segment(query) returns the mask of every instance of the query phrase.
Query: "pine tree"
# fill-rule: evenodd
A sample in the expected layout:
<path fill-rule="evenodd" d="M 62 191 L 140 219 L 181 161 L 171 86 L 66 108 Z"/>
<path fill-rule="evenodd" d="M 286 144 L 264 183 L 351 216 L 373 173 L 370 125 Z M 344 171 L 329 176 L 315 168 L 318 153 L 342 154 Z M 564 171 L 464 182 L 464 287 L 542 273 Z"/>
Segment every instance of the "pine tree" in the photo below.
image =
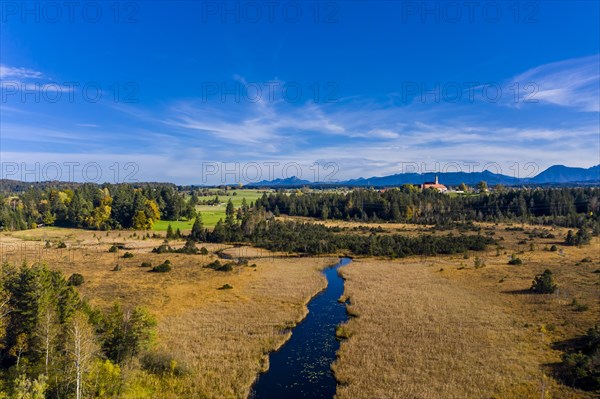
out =
<path fill-rule="evenodd" d="M 323 220 L 327 220 L 329 216 L 329 209 L 327 205 L 323 205 L 321 212 L 321 217 Z"/>
<path fill-rule="evenodd" d="M 175 237 L 172 227 L 170 223 L 167 228 L 166 238 L 169 239 L 174 239 Z"/>
<path fill-rule="evenodd" d="M 205 233 L 201 214 L 199 211 L 197 214 L 191 231 L 190 238 L 195 241 L 204 241 L 206 237 L 205 238 Z"/>
<path fill-rule="evenodd" d="M 225 224 L 226 224 L 228 228 L 232 228 L 235 224 L 235 210 L 232 202 L 230 198 L 227 204 L 226 209 L 226 215 Z"/>

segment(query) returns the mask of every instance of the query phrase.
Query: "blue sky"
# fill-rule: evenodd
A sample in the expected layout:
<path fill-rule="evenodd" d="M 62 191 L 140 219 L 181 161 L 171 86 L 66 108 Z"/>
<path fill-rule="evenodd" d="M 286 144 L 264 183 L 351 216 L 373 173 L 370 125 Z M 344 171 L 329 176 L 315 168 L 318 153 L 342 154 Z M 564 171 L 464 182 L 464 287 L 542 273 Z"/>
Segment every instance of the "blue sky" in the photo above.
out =
<path fill-rule="evenodd" d="M 330 180 L 393 174 L 408 170 L 432 171 L 488 169 L 510 175 L 527 176 L 554 164 L 588 167 L 600 163 L 600 7 L 597 1 L 479 2 L 471 8 L 460 2 L 352 1 L 324 2 L 225 2 L 158 1 L 82 2 L 72 9 L 66 2 L 2 2 L 0 10 L 0 66 L 1 90 L 0 139 L 3 177 L 32 181 L 53 178 L 95 181 L 168 181 L 179 183 L 245 182 L 298 175 L 307 180 Z"/>

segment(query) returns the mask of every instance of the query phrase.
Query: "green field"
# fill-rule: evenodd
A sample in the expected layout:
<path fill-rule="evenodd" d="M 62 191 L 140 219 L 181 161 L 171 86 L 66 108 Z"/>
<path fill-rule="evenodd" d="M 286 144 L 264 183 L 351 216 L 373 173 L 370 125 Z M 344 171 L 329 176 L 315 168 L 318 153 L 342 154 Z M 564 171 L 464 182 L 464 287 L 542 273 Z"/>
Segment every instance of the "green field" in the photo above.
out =
<path fill-rule="evenodd" d="M 153 231 L 166 231 L 169 224 L 170 224 L 175 232 L 178 227 L 182 231 L 187 230 L 191 230 L 193 224 L 193 220 L 189 221 L 185 220 L 178 221 L 158 220 L 153 226 Z"/>
<path fill-rule="evenodd" d="M 235 208 L 240 207 L 245 197 L 248 205 L 262 196 L 265 190 L 250 190 L 238 189 L 226 191 L 229 195 L 225 196 L 221 195 L 219 197 L 221 204 L 216 206 L 206 205 L 198 205 L 195 209 L 201 212 L 203 222 L 206 227 L 214 227 L 220 218 L 224 220 L 226 205 L 230 198 Z M 189 221 L 185 220 L 179 221 L 174 221 L 160 220 L 153 225 L 153 230 L 158 231 L 166 231 L 170 223 L 174 231 L 178 228 L 182 231 L 191 230 L 193 224 L 193 220 Z M 199 197 L 203 201 L 214 197 L 206 197 Z M 219 189 L 211 189 L 211 191 L 216 193 Z"/>

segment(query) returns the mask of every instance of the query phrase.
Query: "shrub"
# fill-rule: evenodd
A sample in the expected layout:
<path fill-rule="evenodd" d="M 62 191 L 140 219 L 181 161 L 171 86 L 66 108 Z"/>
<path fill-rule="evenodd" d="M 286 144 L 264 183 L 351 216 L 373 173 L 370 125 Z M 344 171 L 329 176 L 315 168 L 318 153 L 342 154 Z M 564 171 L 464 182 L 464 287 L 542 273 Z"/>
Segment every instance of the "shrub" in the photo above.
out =
<path fill-rule="evenodd" d="M 168 260 L 166 260 L 166 261 L 159 265 L 154 267 L 150 270 L 150 272 L 163 273 L 168 272 L 172 270 L 171 262 Z"/>
<path fill-rule="evenodd" d="M 218 260 L 216 260 L 212 262 L 205 266 L 206 268 L 210 268 L 217 271 L 223 271 L 225 272 L 232 271 L 235 264 L 236 263 L 230 262 L 228 262 L 223 264 Z"/>
<path fill-rule="evenodd" d="M 476 269 L 481 268 L 485 266 L 485 261 L 484 261 L 480 258 L 479 257 L 475 257 L 474 264 L 474 266 Z"/>
<path fill-rule="evenodd" d="M 187 369 L 176 361 L 174 357 L 166 353 L 160 352 L 146 352 L 140 359 L 141 368 L 154 374 L 161 375 L 171 374 L 170 375 L 180 376 L 186 373 Z"/>
<path fill-rule="evenodd" d="M 573 246 L 577 246 L 587 244 L 590 242 L 591 238 L 589 234 L 585 228 L 580 228 L 575 235 L 572 230 L 569 230 L 565 239 L 565 245 Z"/>
<path fill-rule="evenodd" d="M 169 253 L 173 252 L 173 248 L 165 242 L 158 247 L 152 249 L 152 252 L 155 253 L 161 254 L 164 253 Z"/>
<path fill-rule="evenodd" d="M 522 263 L 523 263 L 521 259 L 517 257 L 513 254 L 508 262 L 509 265 L 522 265 Z"/>
<path fill-rule="evenodd" d="M 583 312 L 589 310 L 589 306 L 586 304 L 578 303 L 575 307 L 575 309 L 574 310 L 578 312 Z"/>
<path fill-rule="evenodd" d="M 84 282 L 84 278 L 81 274 L 77 273 L 75 273 L 71 275 L 68 280 L 68 283 L 73 286 L 79 286 L 83 284 Z"/>
<path fill-rule="evenodd" d="M 336 328 L 335 335 L 336 333 L 336 338 L 340 339 L 346 339 L 350 338 L 351 334 L 347 326 L 343 325 L 337 325 Z"/>
<path fill-rule="evenodd" d="M 208 255 L 209 252 L 208 251 L 205 247 L 201 247 L 200 252 L 201 255 Z"/>
<path fill-rule="evenodd" d="M 118 248 L 116 245 L 112 245 L 109 249 L 108 251 L 109 253 L 113 253 L 117 252 Z"/>
<path fill-rule="evenodd" d="M 142 262 L 140 266 L 143 267 L 152 267 L 152 264 L 149 262 Z"/>
<path fill-rule="evenodd" d="M 197 247 L 196 246 L 194 241 L 190 239 L 188 239 L 185 244 L 182 248 L 175 251 L 175 252 L 189 254 L 197 254 L 199 251 Z"/>
<path fill-rule="evenodd" d="M 582 389 L 590 391 L 600 389 L 600 330 L 596 327 L 588 330 L 587 334 L 579 340 L 577 347 L 571 349 L 571 353 L 563 353 L 560 374 L 562 379 L 569 385 Z"/>
<path fill-rule="evenodd" d="M 579 312 L 583 312 L 589 310 L 589 306 L 587 304 L 581 303 L 576 299 L 574 298 L 572 301 L 571 305 L 574 307 L 574 311 Z"/>
<path fill-rule="evenodd" d="M 552 293 L 556 290 L 557 286 L 554 282 L 552 275 L 552 272 L 547 268 L 542 274 L 536 275 L 532 283 L 531 290 L 537 293 L 542 294 L 547 294 Z"/>
<path fill-rule="evenodd" d="M 217 289 L 219 290 L 223 290 L 234 289 L 232 288 L 234 287 L 229 284 L 225 284 L 219 288 Z"/>
<path fill-rule="evenodd" d="M 593 261 L 592 258 L 588 257 L 584 258 L 580 261 L 583 263 L 591 263 Z"/>
<path fill-rule="evenodd" d="M 62 241 L 57 245 L 57 248 L 62 249 L 67 248 L 66 244 Z"/>
<path fill-rule="evenodd" d="M 115 271 L 121 271 L 122 268 L 121 267 L 118 263 L 112 270 Z"/>
<path fill-rule="evenodd" d="M 125 252 L 122 257 L 125 258 L 133 258 L 134 256 L 134 254 L 130 252 Z"/>
<path fill-rule="evenodd" d="M 554 252 L 558 250 L 557 246 L 556 245 L 553 245 L 550 247 L 550 251 Z"/>

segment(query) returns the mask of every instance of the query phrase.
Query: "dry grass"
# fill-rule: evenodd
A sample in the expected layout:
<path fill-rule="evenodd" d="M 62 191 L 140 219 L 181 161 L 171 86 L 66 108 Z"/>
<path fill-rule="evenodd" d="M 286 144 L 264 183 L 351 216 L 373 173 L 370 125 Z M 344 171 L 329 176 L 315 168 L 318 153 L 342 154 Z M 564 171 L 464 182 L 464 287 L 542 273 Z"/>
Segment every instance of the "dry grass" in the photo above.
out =
<path fill-rule="evenodd" d="M 560 361 L 560 352 L 552 348 L 552 343 L 578 335 L 598 322 L 600 311 L 598 274 L 591 273 L 600 267 L 599 239 L 595 238 L 591 245 L 582 248 L 562 247 L 562 254 L 541 250 L 546 246 L 561 242 L 565 230 L 555 230 L 556 239 L 534 239 L 535 251 L 529 251 L 529 245 L 518 244 L 525 237 L 523 232 L 508 232 L 498 225 L 495 238 L 504 237 L 499 257 L 493 249 L 484 254 L 473 254 L 466 260 L 462 255 L 392 261 L 365 259 L 356 261 L 342 270 L 346 283 L 345 295 L 351 299 L 350 314 L 359 316 L 350 320 L 347 327 L 351 337 L 342 344 L 334 369 L 340 384 L 337 397 L 342 398 L 585 398 L 594 396 L 563 386 L 553 379 L 550 364 Z M 543 296 L 528 294 L 533 276 L 547 268 L 553 271 L 560 288 L 556 294 Z M 522 266 L 507 266 L 507 256 L 515 252 L 525 261 Z M 590 306 L 586 312 L 576 312 L 571 304 L 573 297 Z M 474 255 L 479 255 L 486 265 L 482 268 L 474 269 Z M 579 263 L 585 257 L 591 257 L 593 262 Z"/>
<path fill-rule="evenodd" d="M 151 249 L 161 244 L 162 239 L 137 239 L 130 237 L 132 232 L 97 233 L 72 229 L 38 229 L 0 235 L 1 257 L 14 263 L 45 261 L 53 268 L 63 271 L 66 276 L 76 272 L 84 275 L 85 283 L 78 288 L 82 296 L 88 299 L 94 305 L 105 309 L 117 300 L 126 306 L 145 306 L 159 319 L 157 350 L 170 355 L 189 372 L 181 377 L 167 377 L 160 380 L 144 374 L 133 374 L 131 378 L 135 386 L 123 398 L 204 398 L 245 398 L 258 373 L 267 368 L 268 353 L 282 345 L 289 336 L 289 329 L 304 317 L 308 300 L 325 286 L 326 280 L 319 271 L 338 260 L 334 258 L 285 258 L 243 249 L 243 256 L 250 255 L 259 256 L 247 266 L 238 266 L 231 272 L 219 272 L 201 267 L 217 258 L 214 252 L 231 246 L 203 244 L 211 252 L 208 256 L 176 254 L 152 254 Z M 144 261 L 157 265 L 166 259 L 171 260 L 175 269 L 168 273 L 150 273 L 139 265 Z M 123 243 L 134 256 L 131 260 L 120 257 L 124 251 L 117 254 L 107 253 L 113 242 Z M 68 249 L 44 248 L 46 240 L 66 243 Z M 121 271 L 111 271 L 117 263 L 123 267 Z M 219 290 L 224 284 L 232 285 L 233 289 Z M 170 242 L 174 246 L 182 246 L 184 241 Z M 231 248 L 232 254 L 238 256 L 237 249 Z"/>
<path fill-rule="evenodd" d="M 553 229 L 556 239 L 528 239 L 526 232 L 505 230 L 506 226 L 482 225 L 482 234 L 494 234 L 502 248 L 467 255 L 414 258 L 393 261 L 362 258 L 341 270 L 347 280 L 345 293 L 350 299 L 349 313 L 354 316 L 344 330 L 351 338 L 343 342 L 334 369 L 339 382 L 338 398 L 590 398 L 594 396 L 565 387 L 551 377 L 551 364 L 559 361 L 561 352 L 552 348 L 552 343 L 577 336 L 599 321 L 600 274 L 591 273 L 600 268 L 600 241 L 596 237 L 591 245 L 579 248 L 561 246 L 566 229 Z M 46 228 L 0 234 L 1 257 L 16 263 L 44 260 L 67 275 L 78 271 L 86 278 L 79 292 L 97 306 L 105 308 L 118 300 L 127 306 L 146 305 L 159 320 L 157 350 L 168 353 L 189 370 L 184 376 L 157 379 L 143 373 L 130 376 L 135 385 L 123 398 L 245 398 L 258 372 L 266 368 L 267 354 L 285 342 L 290 327 L 305 315 L 307 300 L 326 284 L 319 270 L 336 261 L 332 258 L 289 258 L 260 249 L 206 244 L 209 256 L 150 253 L 163 239 L 138 239 L 129 232 L 95 232 L 67 229 Z M 540 296 L 527 293 L 533 276 L 548 267 L 553 271 L 560 288 L 554 295 Z M 224 274 L 201 267 L 214 259 L 218 249 L 234 257 L 251 258 L 248 265 Z M 159 263 L 169 258 L 175 270 L 165 274 L 147 273 L 141 262 Z M 422 226 L 380 224 L 387 231 L 413 235 L 421 232 Z M 114 242 L 124 243 L 134 257 L 126 260 L 107 251 Z M 508 257 L 513 253 L 525 261 L 522 266 L 507 266 Z M 66 243 L 67 249 L 43 248 L 46 241 Z M 571 305 L 573 299 L 590 307 L 581 313 Z M 486 265 L 476 270 L 473 262 L 477 255 Z M 561 250 L 554 252 L 543 250 L 554 244 Z M 342 222 L 346 228 L 366 224 Z M 118 273 L 111 270 L 117 263 L 123 267 Z M 233 285 L 233 289 L 217 290 L 225 284 Z M 183 246 L 183 241 L 171 242 L 173 246 Z M 590 257 L 592 262 L 579 262 Z"/>

